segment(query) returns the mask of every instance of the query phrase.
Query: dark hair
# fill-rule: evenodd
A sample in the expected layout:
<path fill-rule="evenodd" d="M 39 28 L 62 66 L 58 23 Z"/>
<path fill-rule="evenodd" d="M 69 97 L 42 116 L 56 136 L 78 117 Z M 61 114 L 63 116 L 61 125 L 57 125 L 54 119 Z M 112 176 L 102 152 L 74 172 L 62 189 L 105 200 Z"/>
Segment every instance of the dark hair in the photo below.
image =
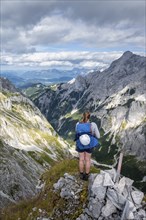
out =
<path fill-rule="evenodd" d="M 85 123 L 90 119 L 90 112 L 85 112 L 84 111 L 83 116 L 82 122 Z"/>

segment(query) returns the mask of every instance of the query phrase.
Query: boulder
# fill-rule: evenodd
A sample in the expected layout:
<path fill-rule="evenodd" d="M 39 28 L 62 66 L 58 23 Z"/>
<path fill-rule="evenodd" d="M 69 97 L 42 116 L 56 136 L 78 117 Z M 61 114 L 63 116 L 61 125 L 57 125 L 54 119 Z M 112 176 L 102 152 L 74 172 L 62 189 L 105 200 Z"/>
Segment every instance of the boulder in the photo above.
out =
<path fill-rule="evenodd" d="M 102 209 L 102 215 L 105 217 L 107 217 L 114 213 L 116 213 L 116 208 L 113 204 L 109 199 L 106 200 L 106 204 Z"/>

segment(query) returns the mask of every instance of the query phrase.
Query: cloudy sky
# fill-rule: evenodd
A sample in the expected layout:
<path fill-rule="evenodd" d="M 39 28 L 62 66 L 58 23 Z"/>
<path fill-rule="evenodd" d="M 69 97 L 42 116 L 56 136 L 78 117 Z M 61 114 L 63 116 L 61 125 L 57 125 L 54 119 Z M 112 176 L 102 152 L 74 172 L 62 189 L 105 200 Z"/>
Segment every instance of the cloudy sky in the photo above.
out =
<path fill-rule="evenodd" d="M 115 59 L 120 57 L 124 51 L 129 50 L 140 55 L 144 55 L 145 45 L 146 23 L 145 25 L 146 13 L 145 0 L 71 0 L 29 0 L 8 0 L 1 0 L 1 69 L 43 69 L 54 68 L 71 69 L 75 67 L 93 69 L 104 69 Z"/>

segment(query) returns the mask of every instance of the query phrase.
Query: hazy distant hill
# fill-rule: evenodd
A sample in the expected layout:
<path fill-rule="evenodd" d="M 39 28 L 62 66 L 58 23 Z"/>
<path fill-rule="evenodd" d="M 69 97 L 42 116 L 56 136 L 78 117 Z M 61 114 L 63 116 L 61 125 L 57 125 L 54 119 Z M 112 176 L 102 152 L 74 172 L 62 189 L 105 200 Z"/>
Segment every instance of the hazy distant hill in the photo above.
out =
<path fill-rule="evenodd" d="M 18 88 L 26 88 L 32 84 L 37 83 L 42 83 L 46 85 L 52 84 L 55 83 L 59 83 L 66 82 L 79 75 L 85 73 L 89 71 L 85 69 L 81 69 L 75 68 L 71 70 L 59 70 L 55 69 L 41 70 L 20 71 L 1 71 L 1 75 L 2 77 L 6 77 L 8 79 Z"/>

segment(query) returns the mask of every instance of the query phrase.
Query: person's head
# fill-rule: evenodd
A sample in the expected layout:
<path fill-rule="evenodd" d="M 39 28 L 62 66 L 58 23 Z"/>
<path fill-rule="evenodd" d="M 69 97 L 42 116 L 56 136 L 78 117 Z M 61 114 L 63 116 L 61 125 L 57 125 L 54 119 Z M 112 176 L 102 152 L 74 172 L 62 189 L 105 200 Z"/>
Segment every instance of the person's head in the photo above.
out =
<path fill-rule="evenodd" d="M 83 115 L 82 122 L 86 123 L 90 118 L 90 112 L 84 112 Z"/>

